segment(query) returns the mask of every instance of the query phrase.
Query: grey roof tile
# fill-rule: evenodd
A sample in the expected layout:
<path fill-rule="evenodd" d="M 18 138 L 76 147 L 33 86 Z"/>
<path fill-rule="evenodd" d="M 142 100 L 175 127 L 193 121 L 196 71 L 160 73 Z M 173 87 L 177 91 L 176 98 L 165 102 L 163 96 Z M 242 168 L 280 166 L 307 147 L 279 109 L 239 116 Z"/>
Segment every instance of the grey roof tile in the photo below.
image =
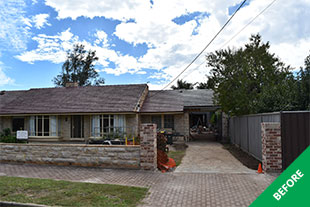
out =
<path fill-rule="evenodd" d="M 75 87 L 44 88 L 36 89 L 32 89 L 25 91 L 5 91 L 4 95 L 0 95 L 0 114 L 29 114 L 52 113 L 79 113 L 114 112 L 135 112 L 135 108 L 142 93 L 148 85 L 144 84 L 133 84 L 131 85 L 113 85 L 97 86 Z"/>
<path fill-rule="evenodd" d="M 214 106 L 213 101 L 213 91 L 206 89 L 199 89 L 195 90 L 176 90 L 154 91 L 149 91 L 147 98 L 142 107 L 141 112 L 145 113 L 162 112 L 182 112 L 186 107 L 197 106 Z"/>

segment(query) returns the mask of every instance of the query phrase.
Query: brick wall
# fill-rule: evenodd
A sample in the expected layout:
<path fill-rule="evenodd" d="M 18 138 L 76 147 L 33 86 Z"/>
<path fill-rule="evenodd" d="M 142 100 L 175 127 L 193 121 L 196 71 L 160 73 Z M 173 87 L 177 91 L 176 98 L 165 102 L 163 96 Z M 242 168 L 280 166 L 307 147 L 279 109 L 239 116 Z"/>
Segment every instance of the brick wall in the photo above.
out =
<path fill-rule="evenodd" d="M 282 160 L 281 139 L 281 130 L 280 123 L 276 122 L 263 122 L 265 123 L 261 123 L 262 151 L 262 160 L 263 170 L 266 172 L 281 172 L 282 170 Z"/>
<path fill-rule="evenodd" d="M 65 165 L 84 166 L 88 166 L 112 168 L 121 168 L 140 169 L 140 146 L 111 146 L 95 145 L 73 144 L 8 144 L 0 143 L 0 162 L 17 162 L 22 163 L 45 164 Z"/>
<path fill-rule="evenodd" d="M 141 124 L 140 133 L 140 160 L 141 164 L 140 165 L 142 170 L 153 170 L 157 169 L 157 141 L 156 124 Z"/>

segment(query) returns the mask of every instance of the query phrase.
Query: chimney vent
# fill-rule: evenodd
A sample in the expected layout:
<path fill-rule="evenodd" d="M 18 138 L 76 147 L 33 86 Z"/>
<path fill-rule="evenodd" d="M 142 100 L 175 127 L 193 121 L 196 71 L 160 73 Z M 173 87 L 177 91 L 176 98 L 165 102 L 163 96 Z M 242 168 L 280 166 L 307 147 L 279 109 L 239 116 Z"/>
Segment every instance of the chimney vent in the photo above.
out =
<path fill-rule="evenodd" d="M 77 82 L 67 82 L 65 86 L 66 87 L 78 87 L 79 86 Z"/>

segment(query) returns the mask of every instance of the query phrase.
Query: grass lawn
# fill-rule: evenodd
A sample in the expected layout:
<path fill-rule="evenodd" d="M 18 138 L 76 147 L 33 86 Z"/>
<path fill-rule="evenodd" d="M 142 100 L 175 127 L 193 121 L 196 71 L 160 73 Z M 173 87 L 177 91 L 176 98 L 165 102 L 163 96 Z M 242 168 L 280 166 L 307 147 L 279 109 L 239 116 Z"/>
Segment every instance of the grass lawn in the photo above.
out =
<path fill-rule="evenodd" d="M 169 151 L 168 156 L 169 157 L 174 159 L 176 163 L 176 166 L 179 166 L 181 163 L 182 159 L 185 155 L 185 150 L 182 150 L 178 151 Z"/>
<path fill-rule="evenodd" d="M 6 177 L 2 176 L 0 179 L 0 200 L 5 201 L 11 201 L 23 203 L 31 203 L 62 206 L 107 206 L 111 207 L 132 206 L 137 206 L 147 193 L 148 189 L 146 188 L 122 186 L 118 185 L 99 184 L 89 183 L 83 183 L 64 181 L 58 181 L 46 179 L 25 178 L 11 177 Z"/>

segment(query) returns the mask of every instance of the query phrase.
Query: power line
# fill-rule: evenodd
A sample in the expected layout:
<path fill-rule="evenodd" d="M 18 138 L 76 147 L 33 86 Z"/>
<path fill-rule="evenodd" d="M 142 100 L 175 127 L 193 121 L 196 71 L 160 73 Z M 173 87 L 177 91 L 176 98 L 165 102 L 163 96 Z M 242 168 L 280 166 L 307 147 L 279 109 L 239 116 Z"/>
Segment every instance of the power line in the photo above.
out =
<path fill-rule="evenodd" d="M 203 49 L 186 67 L 171 81 L 163 88 L 152 96 L 150 96 L 150 98 L 156 95 L 161 92 L 165 89 L 179 77 L 197 60 L 200 56 L 209 46 L 222 31 L 227 25 L 240 9 L 246 2 L 248 0 L 244 0 L 239 6 L 235 12 L 233 14 L 228 20 L 217 33 L 211 40 Z"/>
<path fill-rule="evenodd" d="M 219 49 L 222 49 L 224 47 L 232 40 L 237 36 L 247 27 L 252 23 L 262 14 L 278 0 L 274 0 L 269 4 L 259 13 L 253 18 L 241 29 L 231 38 L 222 45 Z M 191 71 L 188 75 L 192 72 L 197 69 L 203 64 L 207 61 L 205 59 L 204 61 Z"/>
<path fill-rule="evenodd" d="M 237 36 L 247 27 L 252 23 L 262 14 L 278 0 L 273 0 L 270 4 L 266 5 L 268 6 L 266 7 L 251 20 L 240 30 L 230 39 L 223 44 L 220 48 L 221 50 L 224 47 L 232 40 Z"/>

